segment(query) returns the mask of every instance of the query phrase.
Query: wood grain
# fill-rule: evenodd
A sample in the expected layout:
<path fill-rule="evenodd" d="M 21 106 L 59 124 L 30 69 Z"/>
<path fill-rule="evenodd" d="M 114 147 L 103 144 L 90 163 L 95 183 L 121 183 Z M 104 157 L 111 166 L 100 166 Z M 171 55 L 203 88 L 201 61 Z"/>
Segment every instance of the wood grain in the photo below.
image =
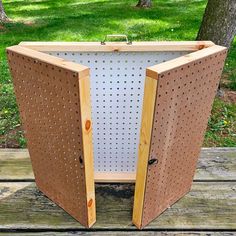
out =
<path fill-rule="evenodd" d="M 23 47 L 16 45 L 17 46 L 12 46 L 7 48 L 7 51 L 18 53 L 25 56 L 28 56 L 36 60 L 36 61 L 39 60 L 43 62 L 50 63 L 50 64 L 76 72 L 78 72 L 80 77 L 84 77 L 89 75 L 89 68 L 83 65 L 69 61 L 67 61 L 61 58 L 53 56 L 43 53 L 24 47 Z"/>
<path fill-rule="evenodd" d="M 157 82 L 158 81 L 146 76 L 145 82 L 144 97 L 143 101 L 142 120 L 141 126 L 140 137 L 138 157 L 138 161 L 136 179 L 136 184 L 134 197 L 133 218 L 133 223 L 139 228 L 141 228 L 142 219 L 143 211 L 143 203 L 145 194 L 147 169 L 149 155 L 151 142 L 151 138 L 153 125 L 153 120 L 156 98 Z"/>
<path fill-rule="evenodd" d="M 229 231 L 220 232 L 212 231 L 203 232 L 191 231 L 183 231 L 179 230 L 181 231 L 152 231 L 154 232 L 149 231 L 143 232 L 144 231 L 140 232 L 134 231 L 136 232 L 122 231 L 108 231 L 104 232 L 104 231 L 100 232 L 98 231 L 88 232 L 82 231 L 62 232 L 51 232 L 53 231 L 45 232 L 34 232 L 36 233 L 31 232 L 27 233 L 27 232 L 22 233 L 16 232 L 12 233 L 0 233 L 0 236 L 52 236 L 72 236 L 76 235 L 83 236 L 122 236 L 126 235 L 127 236 L 175 236 L 183 236 L 187 235 L 190 236 L 209 236 L 213 235 L 216 236 L 231 236 L 235 235 L 235 232 Z"/>
<path fill-rule="evenodd" d="M 201 180 L 208 181 L 214 181 L 218 180 L 222 181 L 226 180 L 229 181 L 236 180 L 236 148 L 203 148 L 201 152 L 201 157 L 199 158 L 198 167 L 197 171 L 195 175 L 195 181 Z M 22 180 L 34 181 L 34 176 L 32 170 L 28 152 L 26 149 L 0 149 L 0 181 L 13 180 L 24 181 Z M 109 177 L 105 176 L 105 179 L 99 175 L 98 178 L 103 181 Z M 135 175 L 132 175 L 131 178 L 135 178 Z"/>
<path fill-rule="evenodd" d="M 159 230 L 172 229 L 179 230 L 183 229 L 188 230 L 229 230 L 236 229 L 236 189 L 235 182 L 227 182 L 197 183 L 195 182 L 191 191 L 183 198 L 145 228 L 145 230 Z M 0 183 L 0 230 L 7 229 L 35 229 L 48 229 L 78 230 L 84 228 L 78 222 L 38 191 L 34 183 L 25 183 L 20 182 L 16 183 Z M 97 223 L 93 226 L 93 230 L 105 229 L 116 230 L 133 230 L 136 228 L 131 223 L 134 188 L 134 184 L 98 184 L 96 187 Z"/>
<path fill-rule="evenodd" d="M 91 227 L 95 223 L 96 219 L 96 208 L 94 178 L 94 164 L 93 155 L 92 132 L 92 123 L 91 112 L 90 89 L 90 77 L 88 76 L 83 78 L 79 78 L 79 89 L 81 116 L 81 120 L 83 148 L 83 159 L 85 171 L 85 179 L 86 183 L 85 185 L 86 191 L 88 218 L 88 227 Z"/>
<path fill-rule="evenodd" d="M 221 51 L 226 49 L 226 47 L 218 46 L 219 45 L 215 45 L 210 47 L 199 50 L 183 56 L 179 57 L 175 59 L 164 62 L 147 68 L 147 72 L 146 74 L 154 79 L 158 79 L 158 74 L 160 74 L 171 69 L 179 67 L 194 61 L 200 59 L 204 58 Z"/>
<path fill-rule="evenodd" d="M 215 44 L 210 41 L 170 41 L 162 41 L 160 42 L 156 41 L 151 42 L 132 42 L 131 46 L 123 42 L 107 42 L 104 46 L 99 42 L 21 42 L 19 45 L 23 47 L 35 50 L 42 51 L 74 51 L 72 52 L 81 51 L 194 51 L 213 46 Z"/>

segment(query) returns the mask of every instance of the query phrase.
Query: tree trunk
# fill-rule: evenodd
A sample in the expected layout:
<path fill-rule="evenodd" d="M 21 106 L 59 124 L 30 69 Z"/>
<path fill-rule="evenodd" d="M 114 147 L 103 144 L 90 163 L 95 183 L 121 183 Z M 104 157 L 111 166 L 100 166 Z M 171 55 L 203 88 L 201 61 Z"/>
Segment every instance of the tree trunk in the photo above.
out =
<path fill-rule="evenodd" d="M 205 11 L 200 29 L 198 33 L 197 40 L 210 40 L 219 45 L 228 47 L 229 48 L 233 40 L 236 33 L 236 0 L 209 0 Z"/>
<path fill-rule="evenodd" d="M 138 5 L 137 3 L 136 7 L 145 8 L 146 7 L 147 8 L 151 7 L 151 0 L 139 0 Z"/>
<path fill-rule="evenodd" d="M 0 23 L 3 22 L 7 22 L 9 20 L 4 10 L 2 0 L 0 0 Z"/>

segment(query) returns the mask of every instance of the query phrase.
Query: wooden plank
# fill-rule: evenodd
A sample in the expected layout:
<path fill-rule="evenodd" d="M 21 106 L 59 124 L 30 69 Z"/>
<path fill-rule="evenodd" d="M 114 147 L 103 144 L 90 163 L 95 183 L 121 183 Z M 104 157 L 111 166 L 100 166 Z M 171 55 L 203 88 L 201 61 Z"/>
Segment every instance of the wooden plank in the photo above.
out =
<path fill-rule="evenodd" d="M 7 47 L 8 54 L 9 53 L 12 51 L 19 54 L 30 57 L 36 60 L 39 60 L 43 62 L 49 63 L 53 65 L 73 71 L 79 74 L 80 79 L 81 78 L 89 75 L 89 68 L 83 65 L 76 63 L 64 60 L 64 59 L 53 56 L 43 53 L 24 47 L 18 46 Z"/>
<path fill-rule="evenodd" d="M 133 42 L 130 46 L 123 42 L 107 42 L 106 45 L 101 45 L 101 42 L 22 42 L 18 45 L 28 48 L 40 51 L 70 51 L 74 52 L 79 51 L 194 51 L 213 46 L 215 44 L 210 41 L 173 41 L 169 42 L 167 41 L 157 42 Z"/>
<path fill-rule="evenodd" d="M 147 231 L 138 231 L 131 232 L 127 231 L 108 231 L 104 232 L 94 231 L 90 232 L 84 231 L 77 231 L 67 230 L 70 232 L 51 232 L 53 231 L 45 232 L 27 232 L 21 233 L 17 232 L 5 233 L 0 233 L 0 236 L 39 236 L 37 235 L 44 236 L 72 236 L 76 235 L 85 236 L 124 236 L 122 235 L 131 236 L 137 236 L 135 235 L 142 236 L 169 236 L 167 235 L 174 236 L 182 236 L 186 235 L 191 236 L 212 236 L 210 235 L 219 236 L 231 236 L 235 235 L 235 232 L 229 231 L 206 231 L 204 232 L 196 231 L 151 231 L 153 232 Z"/>
<path fill-rule="evenodd" d="M 202 230 L 236 230 L 236 191 L 235 182 L 229 182 L 225 183 L 219 182 L 213 182 L 211 183 L 194 183 L 191 191 L 183 198 L 145 228 L 145 230 Z M 64 211 L 38 191 L 34 183 L 20 183 L 0 183 L 0 230 L 18 229 L 25 230 L 38 230 L 42 229 L 47 230 L 66 230 L 68 229 L 79 230 L 83 228 L 80 224 Z M 134 188 L 133 184 L 123 184 L 117 185 L 105 184 L 96 186 L 97 221 L 93 228 L 95 230 L 104 229 L 117 230 L 134 230 L 136 226 L 133 226 L 131 221 L 132 213 Z"/>
<path fill-rule="evenodd" d="M 98 183 L 134 183 L 136 178 L 136 173 L 134 172 L 122 172 L 95 172 L 95 182 Z"/>
<path fill-rule="evenodd" d="M 203 148 L 198 162 L 198 166 L 197 171 L 195 175 L 195 181 L 204 181 L 222 181 L 226 180 L 229 181 L 236 180 L 236 148 Z M 27 149 L 0 149 L 0 181 L 13 180 L 23 180 L 34 181 L 34 176 L 32 170 L 28 152 Z M 113 173 L 95 173 L 95 182 L 112 182 L 112 180 L 116 181 L 127 182 L 135 180 L 135 173 L 121 175 L 123 174 L 120 173 L 116 175 Z"/>
<path fill-rule="evenodd" d="M 152 66 L 147 68 L 147 76 L 149 76 L 153 78 L 154 79 L 158 79 L 158 74 L 160 74 L 162 73 L 184 65 L 199 59 L 203 59 L 203 58 L 211 56 L 213 54 L 220 52 L 225 49 L 226 49 L 226 47 L 218 46 L 219 45 L 215 45 L 210 47 L 203 49 L 205 50 L 200 50 L 171 60 Z"/>
<path fill-rule="evenodd" d="M 133 222 L 139 229 L 141 226 L 141 222 L 143 211 L 143 205 L 145 189 L 147 170 L 147 164 L 149 156 L 152 130 L 153 125 L 153 121 L 154 111 L 156 99 L 157 81 L 147 76 L 145 82 L 144 95 L 143 104 L 142 119 L 139 146 L 138 161 L 136 178 L 137 186 L 136 184 L 134 199 L 133 218 Z"/>
<path fill-rule="evenodd" d="M 34 175 L 32 171 L 31 160 L 30 162 L 29 154 L 27 149 L 0 149 L 0 180 L 34 180 Z"/>
<path fill-rule="evenodd" d="M 198 165 L 194 180 L 198 181 L 199 180 L 210 181 L 236 181 L 236 148 L 203 148 L 201 152 L 200 157 L 198 161 Z"/>
<path fill-rule="evenodd" d="M 82 133 L 83 151 L 83 159 L 85 171 L 85 179 L 86 185 L 85 183 L 87 201 L 88 221 L 88 227 L 91 227 L 95 223 L 96 219 L 95 189 L 94 182 L 94 170 L 93 155 L 92 132 L 92 122 L 91 113 L 90 90 L 90 77 L 79 78 L 79 84 L 80 108 Z"/>

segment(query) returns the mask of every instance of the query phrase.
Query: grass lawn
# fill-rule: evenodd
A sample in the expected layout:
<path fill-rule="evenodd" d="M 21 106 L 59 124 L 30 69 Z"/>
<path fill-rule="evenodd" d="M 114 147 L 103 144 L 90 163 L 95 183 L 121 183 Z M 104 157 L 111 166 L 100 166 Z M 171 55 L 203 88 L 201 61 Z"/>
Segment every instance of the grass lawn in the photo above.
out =
<path fill-rule="evenodd" d="M 0 138 L 0 145 L 3 147 L 24 147 L 26 144 L 20 125 L 18 110 L 16 104 L 12 84 L 7 65 L 5 51 L 6 46 L 17 44 L 21 41 L 101 41 L 106 34 L 110 34 L 121 33 L 126 34 L 134 41 L 169 40 L 195 40 L 207 0 L 154 0 L 152 9 L 139 9 L 134 7 L 138 0 L 56 0 L 3 0 L 6 12 L 12 22 L 0 26 Z M 217 98 L 215 101 L 205 140 L 204 146 L 236 146 L 236 104 L 223 101 Z M 235 40 L 230 52 L 226 63 L 224 75 L 225 87 L 236 90 L 236 40 Z"/>

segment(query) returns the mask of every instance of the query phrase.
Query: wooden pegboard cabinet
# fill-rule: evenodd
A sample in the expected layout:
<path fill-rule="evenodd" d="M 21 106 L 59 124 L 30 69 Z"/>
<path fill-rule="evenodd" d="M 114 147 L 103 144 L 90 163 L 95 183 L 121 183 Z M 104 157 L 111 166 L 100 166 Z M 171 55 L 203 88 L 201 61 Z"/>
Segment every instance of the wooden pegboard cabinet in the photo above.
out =
<path fill-rule="evenodd" d="M 133 216 L 133 222 L 138 228 L 142 228 L 190 190 L 191 185 L 212 104 L 222 71 L 227 49 L 204 40 L 204 42 L 144 42 L 128 44 L 124 43 L 107 43 L 23 42 L 18 45 L 7 48 L 8 58 L 21 118 L 25 131 L 37 186 L 44 193 L 86 227 L 91 227 L 96 220 L 94 182 L 135 182 L 135 190 Z"/>

